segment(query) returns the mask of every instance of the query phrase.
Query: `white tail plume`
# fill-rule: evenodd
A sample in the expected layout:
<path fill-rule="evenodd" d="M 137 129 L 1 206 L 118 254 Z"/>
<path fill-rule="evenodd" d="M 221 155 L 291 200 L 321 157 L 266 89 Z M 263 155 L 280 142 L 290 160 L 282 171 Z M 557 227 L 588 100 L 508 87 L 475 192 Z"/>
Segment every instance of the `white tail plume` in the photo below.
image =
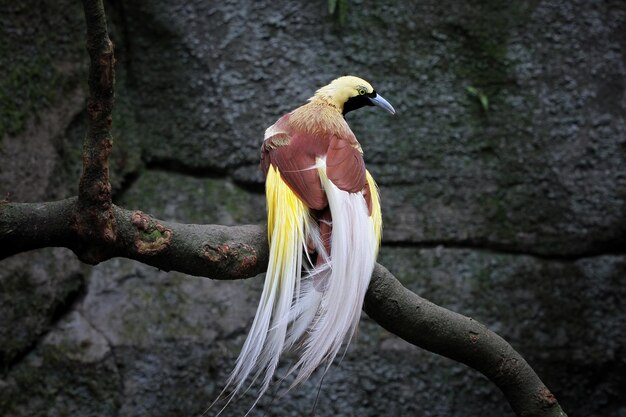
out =
<path fill-rule="evenodd" d="M 229 401 L 241 390 L 250 375 L 254 376 L 251 384 L 262 375 L 262 380 L 257 401 L 267 391 L 282 351 L 295 346 L 302 355 L 290 371 L 298 374 L 290 388 L 305 380 L 322 364 L 329 366 L 345 341 L 349 342 L 355 331 L 360 317 L 363 300 L 375 262 L 379 241 L 379 227 L 368 214 L 368 207 L 361 193 L 348 193 L 337 188 L 327 177 L 324 158 L 319 158 L 315 167 L 319 173 L 322 186 L 327 196 L 332 217 L 331 254 L 326 254 L 317 223 L 311 218 L 310 212 L 282 179 L 277 169 L 270 165 L 266 181 L 266 191 L 268 206 L 268 231 L 270 243 L 270 257 L 262 295 L 251 329 L 223 392 L 232 387 Z M 303 252 L 308 257 L 307 246 L 313 246 L 318 256 L 318 265 L 302 276 Z"/>

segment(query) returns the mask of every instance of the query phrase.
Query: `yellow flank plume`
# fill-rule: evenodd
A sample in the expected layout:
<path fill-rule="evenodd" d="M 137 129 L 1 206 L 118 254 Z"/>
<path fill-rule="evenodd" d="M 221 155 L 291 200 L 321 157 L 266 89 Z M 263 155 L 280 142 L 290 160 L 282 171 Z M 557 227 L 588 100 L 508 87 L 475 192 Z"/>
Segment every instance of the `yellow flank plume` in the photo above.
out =
<path fill-rule="evenodd" d="M 371 216 L 374 226 L 374 232 L 377 239 L 377 253 L 380 245 L 382 234 L 382 218 L 380 200 L 377 184 L 369 172 L 370 171 L 366 171 L 366 177 L 369 187 L 371 194 L 372 208 L 372 212 Z"/>
<path fill-rule="evenodd" d="M 302 263 L 307 231 L 305 223 L 309 215 L 308 209 L 282 179 L 280 173 L 274 166 L 270 165 L 267 176 L 266 189 L 268 216 L 268 238 L 270 242 L 269 262 L 265 282 L 258 309 L 249 334 L 243 346 L 235 367 L 226 385 L 233 385 L 235 393 L 241 390 L 247 377 L 253 372 L 257 372 L 257 377 L 264 374 L 258 400 L 267 389 L 274 373 L 284 346 L 294 298 L 299 299 Z"/>
<path fill-rule="evenodd" d="M 304 228 L 303 221 L 308 213 L 308 210 L 302 202 L 282 179 L 279 171 L 271 164 L 266 179 L 266 194 L 268 217 L 268 239 L 271 246 L 273 240 L 279 236 L 274 236 L 275 231 L 284 234 L 295 229 L 297 230 L 297 236 L 304 243 Z M 285 241 L 286 236 L 280 238 L 281 243 Z M 276 223 L 280 220 L 281 224 Z"/>

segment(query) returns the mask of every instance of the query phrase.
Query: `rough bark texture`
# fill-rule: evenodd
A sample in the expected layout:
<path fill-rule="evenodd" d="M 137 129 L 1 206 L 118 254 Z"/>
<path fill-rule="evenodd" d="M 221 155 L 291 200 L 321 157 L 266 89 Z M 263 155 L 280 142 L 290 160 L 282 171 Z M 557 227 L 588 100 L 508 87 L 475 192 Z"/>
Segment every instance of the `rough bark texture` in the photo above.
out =
<path fill-rule="evenodd" d="M 139 210 L 131 211 L 112 205 L 113 220 L 119 230 L 114 241 L 89 240 L 90 234 L 82 235 L 83 231 L 76 227 L 76 218 L 84 209 L 75 197 L 64 200 L 46 203 L 14 203 L 0 202 L 0 260 L 30 250 L 51 247 L 64 247 L 72 250 L 81 258 L 86 253 L 99 253 L 98 257 L 82 258 L 85 262 L 100 262 L 117 256 L 136 260 L 164 271 L 174 270 L 191 275 L 223 280 L 249 278 L 265 271 L 268 258 L 267 235 L 263 226 L 232 226 L 185 224 L 166 222 L 155 219 Z M 101 225 L 106 231 L 107 225 Z"/>
<path fill-rule="evenodd" d="M 84 0 L 87 48 L 90 57 L 89 76 L 89 94 L 86 109 L 88 119 L 86 136 L 83 145 L 83 169 L 79 184 L 77 208 L 73 225 L 82 243 L 76 250 L 80 252 L 80 257 L 88 263 L 97 263 L 110 257 L 106 252 L 107 244 L 115 241 L 117 229 L 112 206 L 111 185 L 109 179 L 109 158 L 113 144 L 113 139 L 111 133 L 115 78 L 115 60 L 114 47 L 108 35 L 106 15 L 101 2 Z M 93 241 L 104 243 L 101 248 L 92 246 Z"/>
<path fill-rule="evenodd" d="M 320 3 L 205 2 L 167 0 L 110 2 L 111 34 L 118 55 L 117 92 L 113 131 L 115 143 L 110 159 L 112 193 L 120 206 L 149 213 L 165 222 L 239 224 L 264 222 L 261 179 L 256 166 L 263 129 L 284 112 L 302 103 L 317 87 L 343 72 L 367 77 L 400 113 L 396 119 L 365 110 L 349 119 L 364 149 L 366 162 L 381 185 L 386 230 L 380 259 L 409 289 L 443 306 L 475 318 L 503 336 L 524 356 L 568 410 L 581 415 L 621 416 L 626 406 L 620 395 L 626 382 L 624 356 L 626 317 L 619 301 L 626 298 L 624 245 L 626 104 L 625 99 L 626 10 L 622 1 L 451 2 L 420 1 L 394 4 L 350 2 L 346 24 L 341 28 Z M 89 269 L 78 264 L 71 252 L 57 249 L 36 251 L 3 260 L 0 270 L 2 373 L 0 407 L 11 415 L 187 415 L 198 413 L 214 397 L 239 348 L 258 299 L 260 280 L 213 282 L 158 270 L 118 258 Z M 0 76 L 0 193 L 13 201 L 45 201 L 77 195 L 84 125 L 86 64 L 83 11 L 76 1 L 19 2 L 1 7 Z M 358 338 L 340 365 L 325 377 L 317 412 L 321 415 L 477 415 L 494 416 L 513 415 L 504 398 L 491 383 L 464 366 L 413 348 L 365 317 Z M 314 380 L 303 389 L 261 406 L 257 414 L 288 415 L 312 408 L 319 381 Z M 490 101 L 487 112 L 466 87 L 479 88 Z M 127 227 L 144 227 L 143 215 L 139 214 Z M 248 408 L 245 400 L 230 413 L 241 416 Z M 147 221 L 147 235 L 165 232 Z"/>

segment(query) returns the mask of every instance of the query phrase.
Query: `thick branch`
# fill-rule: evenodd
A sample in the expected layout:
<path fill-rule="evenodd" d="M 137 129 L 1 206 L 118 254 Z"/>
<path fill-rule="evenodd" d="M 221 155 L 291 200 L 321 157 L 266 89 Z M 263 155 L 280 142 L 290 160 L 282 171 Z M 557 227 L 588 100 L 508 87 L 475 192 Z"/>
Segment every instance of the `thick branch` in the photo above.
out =
<path fill-rule="evenodd" d="M 268 259 L 268 246 L 267 235 L 264 228 L 252 225 L 242 226 L 201 225 L 173 223 L 157 220 L 139 211 L 130 211 L 114 206 L 115 219 L 118 225 L 118 238 L 111 251 L 113 255 L 134 259 L 166 271 L 174 270 L 197 276 L 223 280 L 249 278 L 266 271 Z"/>
<path fill-rule="evenodd" d="M 52 246 L 70 248 L 84 262 L 93 264 L 115 257 L 123 257 L 136 260 L 166 271 L 174 270 L 192 275 L 220 279 L 239 279 L 253 277 L 266 270 L 268 258 L 268 245 L 266 231 L 260 226 L 233 226 L 180 224 L 157 220 L 140 211 L 131 211 L 112 205 L 115 221 L 118 226 L 117 238 L 113 242 L 84 240 L 80 234 L 82 230 L 76 226 L 80 205 L 75 197 L 61 201 L 45 203 L 14 203 L 0 202 L 0 260 L 12 255 L 29 250 Z"/>
<path fill-rule="evenodd" d="M 389 331 L 422 348 L 466 364 L 482 373 L 500 388 L 519 416 L 552 417 L 565 415 L 555 398 L 524 359 L 503 339 L 476 321 L 438 306 L 418 296 L 407 289 L 384 267 L 377 265 L 366 297 L 364 309 L 371 317 Z M 265 228 L 258 226 L 227 226 L 182 224 L 157 220 L 139 211 L 131 211 L 112 206 L 118 228 L 117 239 L 113 242 L 95 242 L 87 250 L 101 260 L 116 256 L 130 258 L 167 271 L 173 270 L 214 279 L 239 279 L 252 277 L 266 270 L 268 258 L 268 245 Z M 0 259 L 25 250 L 49 246 L 62 246 L 73 249 L 80 257 L 85 248 L 77 252 L 78 237 L 72 223 L 77 206 L 75 198 L 58 202 L 37 204 L 0 203 Z"/>
<path fill-rule="evenodd" d="M 43 203 L 10 203 L 0 200 L 0 260 L 12 255 L 31 250 L 47 247 L 65 247 L 72 248 L 77 245 L 75 232 L 71 227 L 77 199 L 73 198 L 60 201 Z"/>

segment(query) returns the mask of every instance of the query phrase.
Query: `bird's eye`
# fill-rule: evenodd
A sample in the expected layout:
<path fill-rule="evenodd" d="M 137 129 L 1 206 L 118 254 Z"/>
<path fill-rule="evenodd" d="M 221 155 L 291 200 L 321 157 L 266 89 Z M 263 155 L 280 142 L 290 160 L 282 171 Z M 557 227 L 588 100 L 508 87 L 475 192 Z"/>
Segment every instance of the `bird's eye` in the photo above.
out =
<path fill-rule="evenodd" d="M 359 95 L 363 95 L 367 93 L 366 92 L 365 88 L 361 87 L 360 86 L 357 90 Z"/>

